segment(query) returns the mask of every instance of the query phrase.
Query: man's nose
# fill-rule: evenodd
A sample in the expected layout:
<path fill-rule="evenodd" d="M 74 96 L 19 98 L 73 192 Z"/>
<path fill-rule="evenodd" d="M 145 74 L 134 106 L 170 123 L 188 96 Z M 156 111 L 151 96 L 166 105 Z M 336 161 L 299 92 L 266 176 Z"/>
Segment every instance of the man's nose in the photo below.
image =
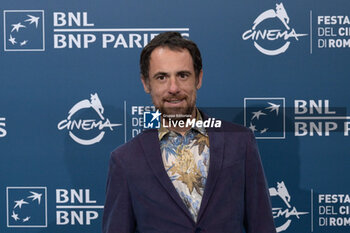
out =
<path fill-rule="evenodd" d="M 168 88 L 169 93 L 174 94 L 178 93 L 180 90 L 179 83 L 176 77 L 170 77 L 169 82 L 169 90 Z"/>

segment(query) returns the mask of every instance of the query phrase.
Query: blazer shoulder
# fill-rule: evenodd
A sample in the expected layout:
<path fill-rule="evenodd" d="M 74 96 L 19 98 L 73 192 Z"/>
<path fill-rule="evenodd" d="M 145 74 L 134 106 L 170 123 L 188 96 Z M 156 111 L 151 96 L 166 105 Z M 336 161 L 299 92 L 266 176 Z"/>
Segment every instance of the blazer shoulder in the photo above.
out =
<path fill-rule="evenodd" d="M 239 142 L 244 144 L 247 145 L 254 144 L 255 142 L 255 138 L 254 134 L 251 129 L 248 128 L 242 125 L 230 122 L 224 121 L 222 121 L 222 127 L 221 127 L 224 132 L 226 140 L 230 142 L 231 143 L 235 142 Z"/>
<path fill-rule="evenodd" d="M 235 135 L 239 134 L 243 134 L 247 135 L 252 134 L 252 131 L 248 128 L 244 126 L 239 124 L 226 121 L 221 119 L 216 119 L 221 121 L 221 126 L 220 128 L 216 128 L 210 129 L 210 130 L 218 132 L 223 132 L 228 135 L 231 134 L 235 134 Z M 208 119 L 211 118 L 210 116 L 205 113 L 201 111 L 200 111 L 204 119 Z"/>
<path fill-rule="evenodd" d="M 251 133 L 251 130 L 248 128 L 244 126 L 239 124 L 226 121 L 221 120 L 222 124 L 221 127 L 224 131 L 236 133 Z"/>
<path fill-rule="evenodd" d="M 111 159 L 115 160 L 116 159 L 123 159 L 121 160 L 128 159 L 132 159 L 143 150 L 140 141 L 142 138 L 147 137 L 149 133 L 154 133 L 153 130 L 145 130 L 130 140 L 123 144 L 119 146 L 111 152 Z"/>

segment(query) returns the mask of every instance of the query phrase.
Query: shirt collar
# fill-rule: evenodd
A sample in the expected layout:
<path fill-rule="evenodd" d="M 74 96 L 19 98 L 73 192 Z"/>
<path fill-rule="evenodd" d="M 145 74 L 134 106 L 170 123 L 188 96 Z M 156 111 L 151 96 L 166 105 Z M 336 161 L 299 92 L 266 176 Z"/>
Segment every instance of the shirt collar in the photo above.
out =
<path fill-rule="evenodd" d="M 158 136 L 159 140 L 161 140 L 165 137 L 164 136 L 171 132 L 177 133 L 175 132 L 170 130 L 166 127 L 163 127 L 162 123 L 161 126 L 158 130 Z M 197 127 L 195 124 L 194 127 L 193 127 L 186 132 L 186 133 L 191 130 L 194 130 L 200 133 L 205 136 L 208 136 L 207 132 L 204 126 L 200 127 Z M 201 114 L 197 107 L 196 109 L 196 121 L 202 121 L 203 119 Z"/>

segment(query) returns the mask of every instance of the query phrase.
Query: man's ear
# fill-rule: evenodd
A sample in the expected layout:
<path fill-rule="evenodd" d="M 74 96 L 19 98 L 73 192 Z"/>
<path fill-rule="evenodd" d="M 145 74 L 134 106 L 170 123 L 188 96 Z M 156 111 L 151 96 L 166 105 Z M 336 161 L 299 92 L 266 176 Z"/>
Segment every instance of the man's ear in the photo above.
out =
<path fill-rule="evenodd" d="M 198 76 L 196 83 L 196 89 L 199 90 L 202 85 L 203 71 L 204 70 L 201 70 Z"/>
<path fill-rule="evenodd" d="M 144 91 L 149 94 L 150 92 L 149 80 L 147 79 L 142 75 L 141 76 L 141 81 L 143 85 Z"/>

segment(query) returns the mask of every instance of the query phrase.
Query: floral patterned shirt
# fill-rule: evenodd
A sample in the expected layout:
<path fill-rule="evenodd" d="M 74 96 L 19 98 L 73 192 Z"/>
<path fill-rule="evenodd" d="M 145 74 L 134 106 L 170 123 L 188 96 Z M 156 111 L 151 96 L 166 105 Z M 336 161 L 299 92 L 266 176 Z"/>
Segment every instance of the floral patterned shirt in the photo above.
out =
<path fill-rule="evenodd" d="M 158 132 L 158 137 L 159 137 L 163 163 L 169 177 L 181 198 L 187 207 L 193 218 L 196 222 L 208 174 L 209 164 L 209 137 L 204 127 L 199 128 L 195 127 L 192 128 L 187 131 L 184 136 L 176 132 L 170 130 L 164 127 L 161 127 Z M 197 108 L 197 115 L 196 120 L 203 120 Z"/>

